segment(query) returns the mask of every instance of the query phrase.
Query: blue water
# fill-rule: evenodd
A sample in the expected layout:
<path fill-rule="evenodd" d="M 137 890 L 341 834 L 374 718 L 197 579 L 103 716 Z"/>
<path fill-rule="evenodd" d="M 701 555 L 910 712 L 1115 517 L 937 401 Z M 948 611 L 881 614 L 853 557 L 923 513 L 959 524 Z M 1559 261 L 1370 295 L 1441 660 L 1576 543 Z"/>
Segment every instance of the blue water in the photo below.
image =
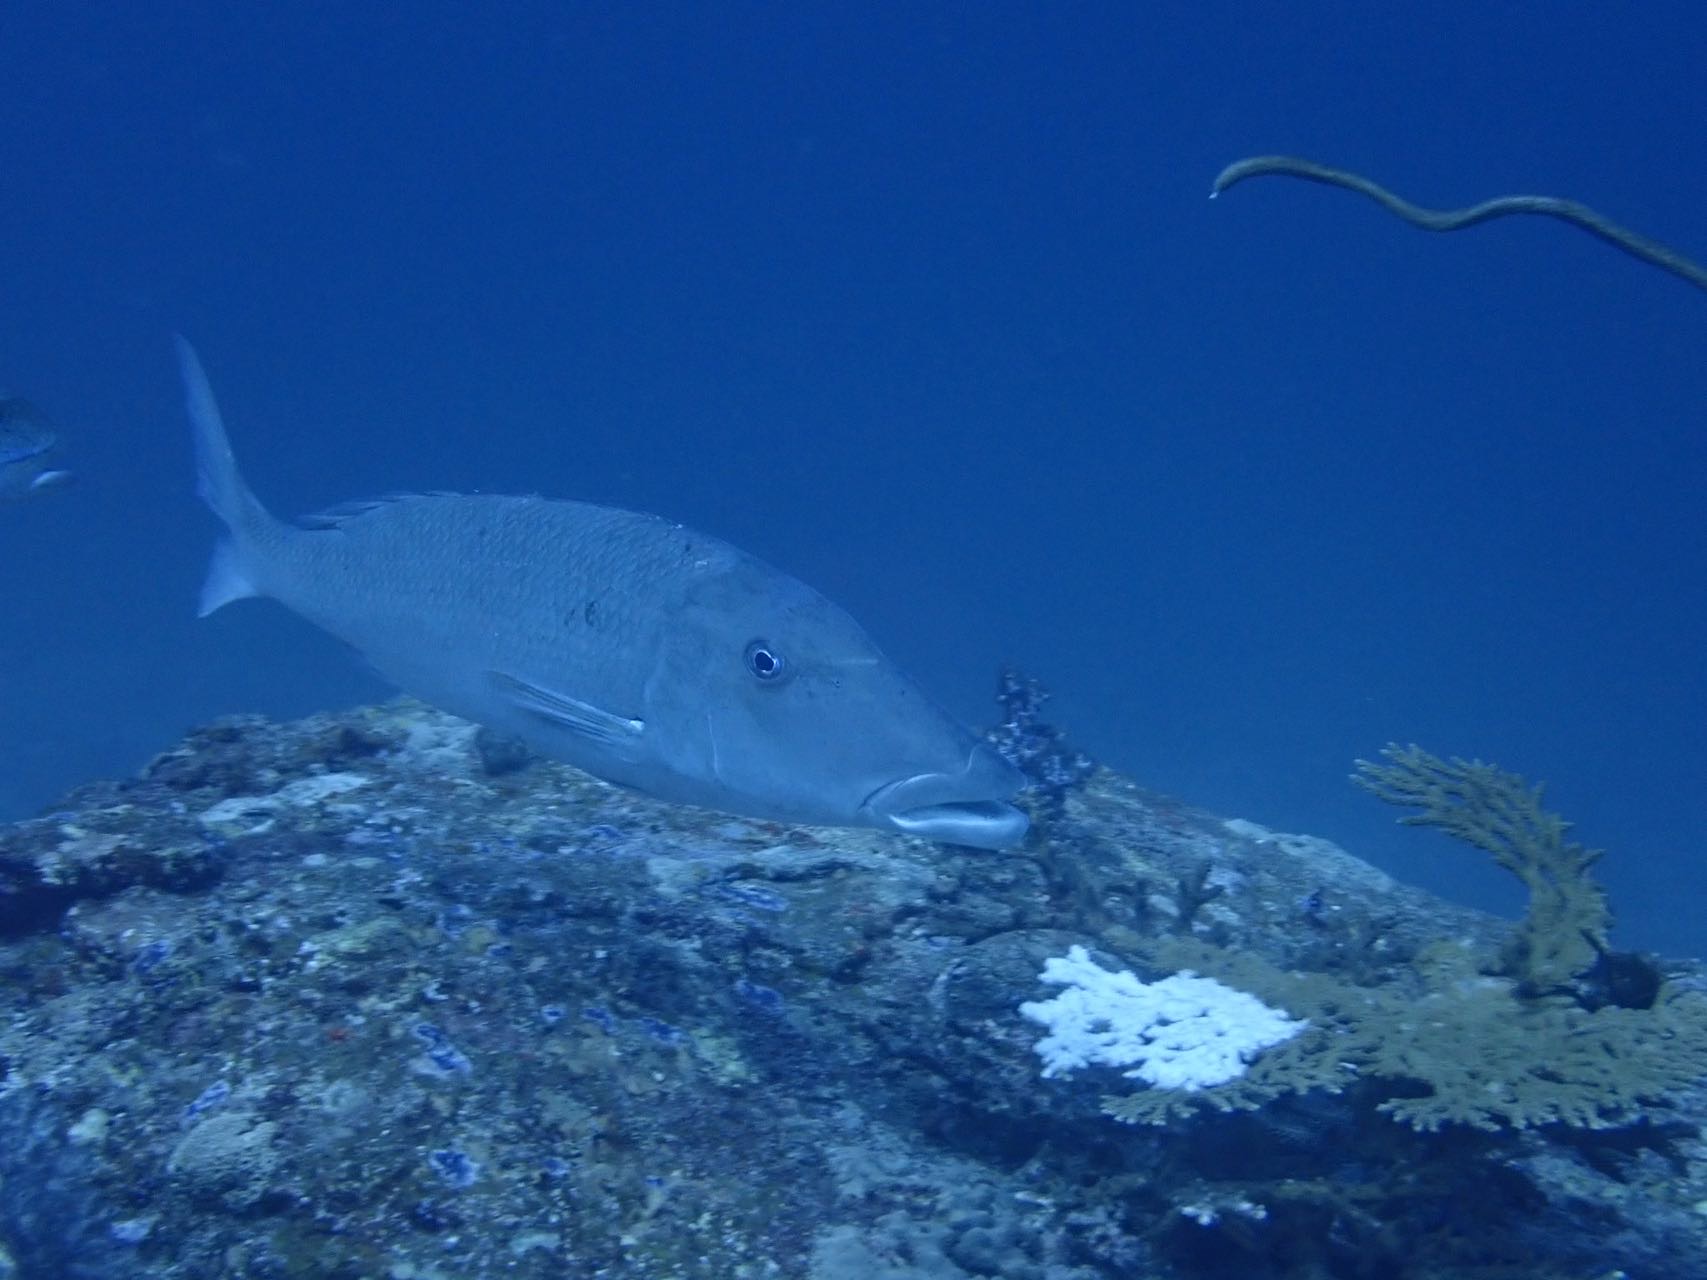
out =
<path fill-rule="evenodd" d="M 274 605 L 246 604 L 199 623 L 191 615 L 214 525 L 196 504 L 169 333 L 197 341 L 256 489 L 281 512 L 407 487 L 537 491 L 665 512 L 772 559 L 837 598 L 957 713 L 987 718 L 998 663 L 1014 660 L 1057 691 L 1051 710 L 1085 747 L 1144 783 L 1229 814 L 1332 837 L 1407 879 L 1508 911 L 1518 897 L 1477 855 L 1392 825 L 1394 814 L 1345 784 L 1351 761 L 1394 739 L 1491 759 L 1539 780 L 1605 859 L 1624 944 L 1701 953 L 1707 624 L 1707 296 L 1560 223 L 1519 218 L 1444 237 L 1417 232 L 1350 194 L 1274 177 L 1205 199 L 1219 168 L 1249 153 L 1290 152 L 1363 171 L 1422 203 L 1446 206 L 1525 190 L 1573 197 L 1682 250 L 1707 257 L 1703 12 L 1665 3 L 1626 21 L 1602 6 L 1529 3 L 1406 14 L 1340 5 L 819 6 L 295 5 L 13 4 L 0 22 L 8 66 L 0 138 L 0 384 L 58 418 L 79 488 L 0 511 L 0 816 L 32 811 L 78 780 L 131 771 L 191 723 L 239 710 L 287 716 L 385 695 L 355 659 Z"/>

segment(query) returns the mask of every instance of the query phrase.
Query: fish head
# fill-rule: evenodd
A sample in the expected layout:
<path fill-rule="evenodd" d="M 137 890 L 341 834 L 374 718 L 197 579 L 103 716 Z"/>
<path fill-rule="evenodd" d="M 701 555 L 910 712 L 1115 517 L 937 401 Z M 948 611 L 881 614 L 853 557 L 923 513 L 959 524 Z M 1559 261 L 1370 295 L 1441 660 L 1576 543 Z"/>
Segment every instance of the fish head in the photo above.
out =
<path fill-rule="evenodd" d="M 670 614 L 669 632 L 647 689 L 647 724 L 664 729 L 673 771 L 705 786 L 713 806 L 763 817 L 827 825 L 859 825 L 899 831 L 938 841 L 992 849 L 1011 847 L 1024 837 L 1028 818 L 1009 802 L 1025 780 L 996 750 L 949 716 L 887 658 L 846 612 L 793 578 L 736 552 L 731 561 L 696 577 Z"/>

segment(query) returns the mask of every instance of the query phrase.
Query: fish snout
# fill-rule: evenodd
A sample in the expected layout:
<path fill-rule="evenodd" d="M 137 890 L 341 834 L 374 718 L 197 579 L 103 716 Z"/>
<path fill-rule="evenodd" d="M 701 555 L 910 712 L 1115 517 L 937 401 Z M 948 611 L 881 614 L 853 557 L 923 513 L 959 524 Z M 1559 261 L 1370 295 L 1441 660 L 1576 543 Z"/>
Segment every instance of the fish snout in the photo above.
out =
<path fill-rule="evenodd" d="M 940 842 L 994 850 L 1012 847 L 1022 840 L 1030 823 L 1025 813 L 1007 801 L 1025 785 L 1024 775 L 987 743 L 974 744 L 964 764 L 958 770 L 917 773 L 889 783 L 871 793 L 862 806 L 877 825 Z"/>

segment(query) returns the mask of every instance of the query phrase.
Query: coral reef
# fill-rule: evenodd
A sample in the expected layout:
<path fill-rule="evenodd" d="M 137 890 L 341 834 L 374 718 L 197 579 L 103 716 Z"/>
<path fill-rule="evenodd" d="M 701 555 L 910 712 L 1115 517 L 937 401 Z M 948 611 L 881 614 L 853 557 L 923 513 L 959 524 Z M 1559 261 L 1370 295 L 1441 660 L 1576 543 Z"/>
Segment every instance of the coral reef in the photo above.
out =
<path fill-rule="evenodd" d="M 1126 1123 L 1169 1123 L 1204 1109 L 1254 1109 L 1291 1093 L 1342 1093 L 1354 1085 L 1381 1111 L 1423 1132 L 1457 1124 L 1487 1131 L 1554 1125 L 1600 1130 L 1667 1121 L 1673 1099 L 1689 1090 L 1707 1070 L 1707 993 L 1697 984 L 1656 979 L 1634 1003 L 1584 998 L 1594 989 L 1574 982 L 1605 961 L 1610 914 L 1604 893 L 1588 874 L 1599 854 L 1565 838 L 1570 825 L 1541 807 L 1541 788 L 1481 761 L 1441 760 L 1418 747 L 1388 747 L 1386 766 L 1360 762 L 1354 780 L 1385 801 L 1422 810 L 1400 821 L 1435 827 L 1490 853 L 1531 890 L 1527 915 L 1502 946 L 1493 951 L 1446 939 L 1419 949 L 1408 969 L 1372 983 L 1331 969 L 1282 969 L 1259 956 L 1177 936 L 1149 939 L 1139 950 L 1153 967 L 1204 972 L 1310 1021 L 1311 1031 L 1264 1054 L 1246 1075 L 1198 1094 L 1156 1089 L 1105 1098 L 1105 1111 Z"/>
<path fill-rule="evenodd" d="M 1203 814 L 1102 770 L 1060 793 L 1061 816 L 1044 839 L 1008 856 L 934 846 L 899 836 L 764 824 L 651 802 L 560 766 L 490 749 L 471 726 L 407 702 L 282 725 L 244 718 L 200 729 L 133 779 L 85 786 L 47 816 L 0 828 L 0 1245 L 0 1275 L 332 1277 L 681 1278 L 1172 1280 L 1652 1275 L 1707 1280 L 1706 1103 L 1685 1057 L 1707 983 L 1699 966 L 1671 963 L 1641 1003 L 1529 996 L 1502 966 L 1514 929 L 1399 884 L 1324 841 Z M 1132 1095 L 1192 1102 L 1137 1128 L 1108 1122 L 1096 1068 L 1044 1081 L 1021 1003 L 1054 995 L 1037 975 L 1076 945 L 1157 977 L 1188 967 L 1311 1022 L 1225 1085 Z"/>
<path fill-rule="evenodd" d="M 99 1183 L 101 1163 L 95 1151 L 112 1120 L 108 1113 L 94 1108 L 74 1121 L 43 1087 L 12 1087 L 0 1094 L 0 1276 L 22 1280 L 125 1280 L 146 1274 L 135 1261 L 133 1246 L 150 1234 L 150 1215 L 120 1219 Z"/>
<path fill-rule="evenodd" d="M 1639 1010 L 1607 1005 L 1590 1011 L 1567 1001 L 1521 997 L 1512 982 L 1476 973 L 1473 953 L 1449 942 L 1419 956 L 1415 977 L 1367 988 L 1321 972 L 1282 971 L 1252 955 L 1232 953 L 1183 938 L 1159 942 L 1146 952 L 1154 965 L 1207 972 L 1311 1023 L 1304 1035 L 1266 1051 L 1240 1079 L 1195 1093 L 1153 1089 L 1105 1099 L 1107 1113 L 1127 1123 L 1167 1123 L 1206 1109 L 1232 1110 L 1257 1108 L 1288 1094 L 1356 1089 L 1380 1111 L 1424 1132 L 1455 1124 L 1491 1131 L 1558 1124 L 1596 1130 L 1670 1121 L 1675 1101 L 1707 1071 L 1707 991 L 1677 983 L 1666 983 L 1654 1005 Z"/>

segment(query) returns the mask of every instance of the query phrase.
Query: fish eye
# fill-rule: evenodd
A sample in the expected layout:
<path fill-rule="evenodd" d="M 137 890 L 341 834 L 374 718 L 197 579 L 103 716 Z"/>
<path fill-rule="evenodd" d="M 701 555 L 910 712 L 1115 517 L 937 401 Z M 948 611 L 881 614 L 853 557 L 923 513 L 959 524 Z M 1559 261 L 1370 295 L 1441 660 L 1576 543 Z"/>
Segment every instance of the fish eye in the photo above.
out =
<path fill-rule="evenodd" d="M 787 666 L 781 654 L 773 647 L 763 640 L 753 640 L 746 648 L 744 658 L 746 666 L 750 673 L 762 681 L 772 681 L 782 677 Z"/>

